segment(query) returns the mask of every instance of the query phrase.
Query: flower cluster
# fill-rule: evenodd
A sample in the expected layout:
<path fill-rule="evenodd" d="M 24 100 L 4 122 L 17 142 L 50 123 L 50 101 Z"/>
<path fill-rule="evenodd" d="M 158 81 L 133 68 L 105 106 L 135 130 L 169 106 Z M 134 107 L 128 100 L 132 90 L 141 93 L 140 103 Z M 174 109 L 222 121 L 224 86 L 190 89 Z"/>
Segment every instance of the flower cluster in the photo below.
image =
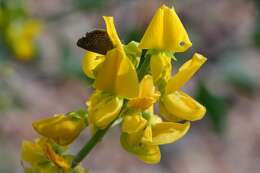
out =
<path fill-rule="evenodd" d="M 188 131 L 192 121 L 200 120 L 204 116 L 206 111 L 205 107 L 182 91 L 181 88 L 198 70 L 206 61 L 205 57 L 197 53 L 189 60 L 181 66 L 176 74 L 172 75 L 172 61 L 176 60 L 173 53 L 186 51 L 192 44 L 184 27 L 174 9 L 163 5 L 157 10 L 140 42 L 131 42 L 125 45 L 121 42 L 116 30 L 113 17 L 105 16 L 104 19 L 106 26 L 105 32 L 108 36 L 109 40 L 112 44 L 112 48 L 106 51 L 105 54 L 100 54 L 101 51 L 87 51 L 83 59 L 83 63 L 82 67 L 85 74 L 94 81 L 92 85 L 95 90 L 87 102 L 87 113 L 78 112 L 74 112 L 45 119 L 33 123 L 34 129 L 44 138 L 34 143 L 24 142 L 22 150 L 23 155 L 23 159 L 31 164 L 33 168 L 39 165 L 38 161 L 31 161 L 35 151 L 48 160 L 55 169 L 71 170 L 70 160 L 60 153 L 55 150 L 54 145 L 64 147 L 72 143 L 77 136 L 88 126 L 90 127 L 96 140 L 99 134 L 103 133 L 113 125 L 120 123 L 122 133 L 120 140 L 123 148 L 133 154 L 146 163 L 153 164 L 157 163 L 161 160 L 160 145 L 173 143 L 182 138 Z M 158 116 L 154 111 L 154 107 L 158 102 L 159 110 Z M 47 141 L 51 143 L 41 145 L 41 140 Z M 91 146 L 94 142 L 92 141 L 87 147 Z M 82 157 L 82 151 L 78 154 Z"/>
<path fill-rule="evenodd" d="M 74 157 L 74 156 L 67 153 L 68 146 L 80 133 L 87 125 L 87 115 L 85 111 L 80 111 L 67 113 L 66 115 L 62 114 L 58 114 L 46 119 L 41 120 L 37 121 L 32 124 L 33 128 L 42 136 L 33 142 L 26 140 L 22 142 L 21 156 L 23 161 L 31 165 L 29 167 L 24 164 L 25 173 L 57 173 L 61 172 L 68 173 L 86 173 L 86 171 L 82 166 L 78 166 L 74 169 L 71 168 L 71 163 Z"/>

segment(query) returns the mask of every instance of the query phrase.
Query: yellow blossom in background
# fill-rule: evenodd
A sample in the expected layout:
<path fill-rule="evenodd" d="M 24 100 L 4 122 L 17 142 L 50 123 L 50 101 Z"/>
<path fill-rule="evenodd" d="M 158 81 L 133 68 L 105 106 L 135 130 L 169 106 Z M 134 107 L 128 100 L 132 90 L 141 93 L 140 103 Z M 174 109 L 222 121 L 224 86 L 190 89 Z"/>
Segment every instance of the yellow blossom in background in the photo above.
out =
<path fill-rule="evenodd" d="M 95 91 L 91 96 L 88 102 L 87 103 L 89 115 L 88 118 L 89 124 L 99 128 L 102 129 L 106 128 L 118 115 L 122 107 L 123 103 L 123 99 L 120 99 L 120 98 L 110 94 L 101 92 L 102 91 Z"/>
<path fill-rule="evenodd" d="M 37 20 L 29 20 L 27 21 L 15 21 L 10 24 L 7 28 L 6 34 L 6 38 L 9 44 L 17 59 L 24 61 L 26 61 L 30 60 L 35 56 L 36 52 L 36 48 L 35 39 L 39 34 L 41 30 L 42 24 Z"/>
<path fill-rule="evenodd" d="M 183 52 L 189 48 L 192 44 L 186 31 L 175 11 L 174 8 L 170 8 L 164 5 L 162 5 L 156 12 L 149 25 L 142 39 L 141 40 L 139 47 L 142 49 L 151 49 L 166 50 L 176 52 Z"/>
<path fill-rule="evenodd" d="M 39 120 L 33 123 L 33 127 L 37 132 L 43 136 L 51 139 L 60 145 L 65 146 L 73 142 L 74 140 L 87 125 L 86 120 L 87 122 L 86 117 L 82 117 L 78 116 L 78 117 L 68 115 L 58 114 L 59 115 L 55 115 L 52 117 L 41 120 Z"/>

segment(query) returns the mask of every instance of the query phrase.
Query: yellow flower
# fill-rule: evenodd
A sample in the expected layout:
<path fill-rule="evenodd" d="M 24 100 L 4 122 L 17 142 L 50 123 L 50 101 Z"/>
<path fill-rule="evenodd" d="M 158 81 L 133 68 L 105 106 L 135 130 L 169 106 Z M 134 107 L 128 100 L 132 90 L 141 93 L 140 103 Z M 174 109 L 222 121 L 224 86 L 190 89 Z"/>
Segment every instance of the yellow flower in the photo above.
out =
<path fill-rule="evenodd" d="M 80 116 L 77 117 L 69 115 L 68 116 L 61 114 L 57 114 L 59 115 L 54 115 L 53 117 L 37 121 L 33 123 L 33 126 L 36 131 L 43 136 L 51 139 L 60 145 L 65 146 L 73 142 L 74 140 L 81 132 L 86 126 L 86 117 Z"/>
<path fill-rule="evenodd" d="M 164 5 L 162 5 L 156 12 L 147 29 L 142 39 L 141 40 L 139 47 L 143 49 L 153 49 L 166 50 L 176 52 L 183 52 L 189 48 L 192 44 L 184 27 L 176 13 L 175 10 Z"/>
<path fill-rule="evenodd" d="M 94 126 L 99 128 L 102 129 L 106 128 L 118 115 L 122 107 L 123 103 L 123 99 L 120 99 L 120 98 L 110 94 L 101 92 L 99 91 L 95 91 L 91 96 L 88 102 L 87 103 L 88 107 L 89 117 L 88 115 L 89 124 L 94 125 Z"/>
<path fill-rule="evenodd" d="M 99 65 L 104 61 L 105 57 L 106 56 L 100 55 L 100 54 L 88 51 L 86 51 L 88 52 L 84 55 L 82 65 L 83 72 L 89 77 L 95 79 L 95 70 L 97 67 Z"/>
<path fill-rule="evenodd" d="M 57 166 L 64 169 L 65 170 L 69 169 L 70 167 L 70 166 L 67 160 L 66 160 L 61 156 L 59 155 L 55 152 L 50 144 L 46 143 L 45 146 L 46 144 L 45 148 L 45 152 L 49 159 L 50 160 L 54 163 L 57 165 L 55 166 Z"/>
<path fill-rule="evenodd" d="M 39 21 L 35 20 L 30 20 L 23 23 L 19 22 L 14 22 L 10 24 L 7 28 L 7 32 L 6 34 L 7 40 L 11 47 L 17 59 L 25 61 L 27 61 L 32 59 L 36 52 L 35 39 L 38 35 L 40 33 L 42 24 Z"/>
<path fill-rule="evenodd" d="M 151 114 L 146 121 L 141 115 L 132 115 L 124 117 L 122 128 L 121 143 L 124 148 L 129 152 L 135 154 L 138 158 L 146 163 L 153 164 L 160 162 L 161 155 L 160 152 L 159 145 L 167 144 L 175 142 L 181 138 L 186 134 L 190 127 L 190 122 L 183 123 L 185 124 L 170 122 L 162 122 L 160 118 L 156 115 Z"/>
<path fill-rule="evenodd" d="M 162 115 L 168 120 L 172 121 L 181 120 L 185 120 L 194 121 L 202 119 L 206 112 L 206 108 L 195 100 L 182 91 L 176 91 L 172 93 L 164 96 L 161 100 L 160 107 L 166 112 L 161 112 Z"/>
<path fill-rule="evenodd" d="M 37 139 L 34 143 L 29 141 L 23 141 L 22 143 L 21 156 L 22 160 L 23 160 L 31 164 L 32 167 L 38 169 L 42 170 L 42 172 L 48 172 L 47 169 L 51 173 L 51 171 L 59 171 L 59 168 L 63 169 L 61 170 L 66 170 L 70 168 L 70 166 L 69 162 L 65 158 L 54 151 L 53 147 L 51 142 L 45 138 L 40 138 L 42 139 Z M 42 167 L 43 163 L 47 164 L 49 164 L 44 167 Z M 54 163 L 52 164 L 49 163 Z"/>
<path fill-rule="evenodd" d="M 206 112 L 206 111 L 205 107 L 189 96 L 185 93 L 179 90 L 198 70 L 205 62 L 206 58 L 201 55 L 196 53 L 192 58 L 192 59 L 188 61 L 182 65 L 177 74 L 172 77 L 168 82 L 166 86 L 166 90 L 160 100 L 160 112 L 164 118 L 170 121 L 174 121 L 174 122 L 182 120 L 196 121 L 197 120 L 202 119 Z"/>
<path fill-rule="evenodd" d="M 39 163 L 47 161 L 47 157 L 45 155 L 41 145 L 36 141 L 36 143 L 31 143 L 33 142 L 27 141 L 26 140 L 22 142 L 22 145 L 21 156 L 23 160 L 31 164 L 32 165 L 37 165 Z"/>
<path fill-rule="evenodd" d="M 139 131 L 141 132 L 131 134 L 123 133 L 121 136 L 121 144 L 125 150 L 126 150 L 131 153 L 135 154 L 138 158 L 146 163 L 150 164 L 154 164 L 159 163 L 161 159 L 161 155 L 159 146 L 155 145 L 146 144 L 140 143 L 140 142 L 142 135 L 142 131 Z"/>
<path fill-rule="evenodd" d="M 139 87 L 139 93 L 138 97 L 129 100 L 128 105 L 131 109 L 132 108 L 139 110 L 145 110 L 152 106 L 157 100 L 159 98 L 160 94 L 158 91 L 155 91 L 155 86 L 154 88 L 153 80 L 152 76 L 148 75 L 146 75 L 142 80 Z"/>
<path fill-rule="evenodd" d="M 134 67 L 130 60 L 126 55 L 123 47 L 115 29 L 113 17 L 104 17 L 107 29 L 108 34 L 113 43 L 115 48 L 107 52 L 104 62 L 100 65 L 96 71 L 96 81 L 95 85 L 96 89 L 103 91 L 109 92 L 121 97 L 128 98 L 135 98 L 138 94 L 138 78 Z"/>

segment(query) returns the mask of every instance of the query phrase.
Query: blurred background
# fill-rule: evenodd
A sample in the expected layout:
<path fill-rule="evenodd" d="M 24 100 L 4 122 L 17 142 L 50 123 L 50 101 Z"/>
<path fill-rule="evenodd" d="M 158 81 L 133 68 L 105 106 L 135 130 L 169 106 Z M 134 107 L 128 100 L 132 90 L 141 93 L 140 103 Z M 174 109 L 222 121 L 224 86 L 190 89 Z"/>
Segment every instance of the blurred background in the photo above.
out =
<path fill-rule="evenodd" d="M 194 46 L 187 52 L 175 55 L 179 60 L 173 64 L 175 70 L 196 51 L 208 57 L 208 61 L 195 77 L 185 86 L 184 90 L 191 94 L 207 107 L 207 116 L 201 121 L 193 123 L 191 130 L 183 139 L 174 144 L 162 147 L 162 162 L 157 165 L 146 165 L 121 148 L 119 140 L 120 133 L 118 128 L 111 129 L 104 139 L 84 161 L 84 165 L 93 173 L 138 173 L 210 173 L 260 173 L 260 41 L 260 0 L 130 0 L 4 0 L 0 0 L 0 159 L 0 173 L 23 173 L 20 161 L 20 144 L 23 139 L 31 140 L 38 137 L 30 125 L 34 120 L 54 114 L 67 112 L 85 107 L 85 102 L 91 91 L 88 80 L 81 70 L 81 61 L 85 51 L 76 46 L 76 41 L 87 32 L 95 28 L 104 28 L 103 15 L 111 15 L 115 17 L 115 22 L 121 38 L 126 44 L 131 40 L 139 41 L 156 9 L 164 3 L 170 6 L 174 6 L 188 31 Z M 89 137 L 88 131 L 82 133 L 80 137 L 70 152 L 76 153 Z"/>

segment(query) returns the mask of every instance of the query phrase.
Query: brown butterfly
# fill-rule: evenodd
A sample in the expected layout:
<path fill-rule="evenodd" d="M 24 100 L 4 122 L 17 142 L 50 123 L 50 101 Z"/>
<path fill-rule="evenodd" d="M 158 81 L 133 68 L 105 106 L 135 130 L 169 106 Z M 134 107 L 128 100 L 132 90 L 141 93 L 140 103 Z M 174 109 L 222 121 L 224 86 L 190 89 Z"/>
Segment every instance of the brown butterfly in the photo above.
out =
<path fill-rule="evenodd" d="M 87 32 L 84 37 L 80 38 L 77 42 L 77 46 L 89 51 L 90 51 L 104 55 L 110 50 L 114 48 L 112 41 L 110 39 L 106 30 L 97 29 L 90 32 Z"/>

